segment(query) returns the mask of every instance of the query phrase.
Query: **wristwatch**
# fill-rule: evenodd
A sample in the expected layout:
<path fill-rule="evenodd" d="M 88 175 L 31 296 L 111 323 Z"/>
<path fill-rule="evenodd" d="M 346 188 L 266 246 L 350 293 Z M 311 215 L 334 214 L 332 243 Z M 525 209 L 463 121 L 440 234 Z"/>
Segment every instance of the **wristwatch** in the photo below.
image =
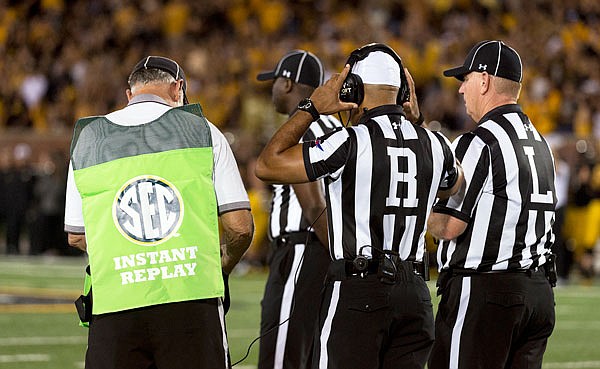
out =
<path fill-rule="evenodd" d="M 320 115 L 320 113 L 318 112 L 310 98 L 303 98 L 298 105 L 297 109 L 300 110 L 307 112 L 312 116 L 313 121 L 315 121 L 319 119 Z"/>

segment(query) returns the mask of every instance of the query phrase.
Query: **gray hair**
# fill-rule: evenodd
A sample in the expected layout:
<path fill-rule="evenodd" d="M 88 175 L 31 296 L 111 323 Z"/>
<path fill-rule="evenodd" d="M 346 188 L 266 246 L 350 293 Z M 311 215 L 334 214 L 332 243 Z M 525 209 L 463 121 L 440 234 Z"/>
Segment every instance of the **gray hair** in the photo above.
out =
<path fill-rule="evenodd" d="M 143 85 L 155 83 L 171 83 L 176 82 L 173 76 L 167 72 L 159 69 L 153 68 L 149 68 L 147 69 L 141 69 L 133 73 L 129 76 L 128 83 L 131 89 L 136 85 Z"/>
<path fill-rule="evenodd" d="M 492 76 L 494 79 L 493 87 L 496 93 L 510 96 L 516 100 L 519 98 L 521 90 L 522 84 L 518 82 L 510 80 L 505 78 Z"/>

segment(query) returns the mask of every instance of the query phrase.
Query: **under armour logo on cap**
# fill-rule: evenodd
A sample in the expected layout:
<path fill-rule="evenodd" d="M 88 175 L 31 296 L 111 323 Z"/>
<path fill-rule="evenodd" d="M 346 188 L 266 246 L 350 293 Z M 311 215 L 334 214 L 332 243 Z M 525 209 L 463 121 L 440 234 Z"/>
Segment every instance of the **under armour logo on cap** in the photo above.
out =
<path fill-rule="evenodd" d="M 304 50 L 294 50 L 281 58 L 273 71 L 261 73 L 257 75 L 257 79 L 261 81 L 276 79 L 278 77 L 288 78 L 294 82 L 308 85 L 316 88 L 322 84 L 324 79 L 324 70 L 321 61 L 313 54 Z"/>
<path fill-rule="evenodd" d="M 491 41 L 488 40 L 480 42 L 473 47 L 468 54 L 463 65 L 444 71 L 444 76 L 449 77 L 454 77 L 462 81 L 465 75 L 473 71 L 478 72 L 484 71 L 492 75 L 518 82 L 521 82 L 523 76 L 521 59 L 518 53 L 512 48 L 501 41 Z"/>

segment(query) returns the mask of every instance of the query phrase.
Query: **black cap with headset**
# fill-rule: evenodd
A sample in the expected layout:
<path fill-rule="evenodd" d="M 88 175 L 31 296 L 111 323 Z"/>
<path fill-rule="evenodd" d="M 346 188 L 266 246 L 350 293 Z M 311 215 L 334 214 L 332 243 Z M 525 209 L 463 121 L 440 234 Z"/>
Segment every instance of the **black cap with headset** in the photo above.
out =
<path fill-rule="evenodd" d="M 173 60 L 165 57 L 159 56 L 147 56 L 138 62 L 134 67 L 129 77 L 129 81 L 132 75 L 142 69 L 158 69 L 166 72 L 170 74 L 176 81 L 183 80 L 183 104 L 189 104 L 186 93 L 187 86 L 185 74 L 182 68 Z"/>

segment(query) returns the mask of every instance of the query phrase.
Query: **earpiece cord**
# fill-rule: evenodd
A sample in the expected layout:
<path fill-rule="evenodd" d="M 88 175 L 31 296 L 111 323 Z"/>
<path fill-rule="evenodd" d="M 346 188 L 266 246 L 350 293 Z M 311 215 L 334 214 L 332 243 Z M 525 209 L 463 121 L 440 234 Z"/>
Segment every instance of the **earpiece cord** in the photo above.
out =
<path fill-rule="evenodd" d="M 295 292 L 292 297 L 292 301 L 290 311 L 288 318 L 274 326 L 270 328 L 265 332 L 254 339 L 249 345 L 247 349 L 246 353 L 243 358 L 232 364 L 232 367 L 242 362 L 248 358 L 251 349 L 254 344 L 260 339 L 264 337 L 275 329 L 279 327 L 288 322 L 291 318 L 295 309 L 296 297 Z M 305 247 L 297 267 L 294 273 L 294 288 L 295 286 L 299 273 L 308 245 L 310 232 L 309 234 L 308 231 L 305 240 Z M 317 220 L 322 216 L 326 209 L 326 205 L 310 225 L 307 229 L 312 229 Z"/>

